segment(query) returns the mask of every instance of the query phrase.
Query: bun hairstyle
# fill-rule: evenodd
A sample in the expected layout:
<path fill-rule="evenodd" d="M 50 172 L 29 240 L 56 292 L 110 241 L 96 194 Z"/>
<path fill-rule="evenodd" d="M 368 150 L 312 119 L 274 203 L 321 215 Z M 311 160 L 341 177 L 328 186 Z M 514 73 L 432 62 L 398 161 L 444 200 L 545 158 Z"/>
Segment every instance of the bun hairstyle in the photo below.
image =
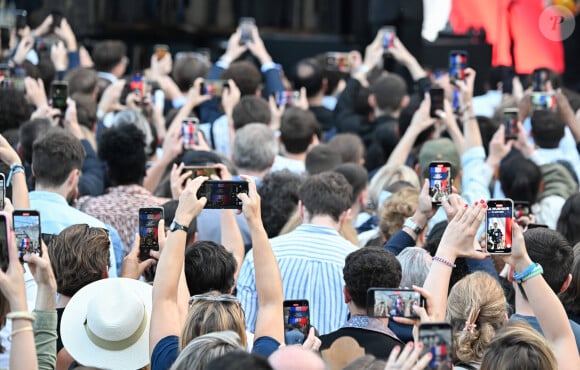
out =
<path fill-rule="evenodd" d="M 494 278 L 483 272 L 476 272 L 465 277 L 455 284 L 449 293 L 446 316 L 446 320 L 451 323 L 454 333 L 454 360 L 465 363 L 474 362 L 481 362 L 484 354 L 496 333 L 506 322 L 507 314 L 507 303 L 502 288 Z"/>

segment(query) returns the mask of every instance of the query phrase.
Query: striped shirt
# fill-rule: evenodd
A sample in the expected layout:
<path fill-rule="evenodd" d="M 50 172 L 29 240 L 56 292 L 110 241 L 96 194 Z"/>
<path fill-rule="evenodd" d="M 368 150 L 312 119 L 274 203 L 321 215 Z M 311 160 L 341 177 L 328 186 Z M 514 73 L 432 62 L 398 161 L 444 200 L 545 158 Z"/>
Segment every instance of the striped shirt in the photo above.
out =
<path fill-rule="evenodd" d="M 280 269 L 285 300 L 305 299 L 309 301 L 310 311 L 310 323 L 317 328 L 321 335 L 337 330 L 347 321 L 348 309 L 343 297 L 343 270 L 346 256 L 358 248 L 345 239 L 333 228 L 309 224 L 302 224 L 292 232 L 274 238 L 270 241 Z M 246 315 L 246 329 L 254 333 L 258 307 L 254 268 L 254 257 L 251 250 L 246 256 L 240 271 L 237 283 L 237 293 Z"/>

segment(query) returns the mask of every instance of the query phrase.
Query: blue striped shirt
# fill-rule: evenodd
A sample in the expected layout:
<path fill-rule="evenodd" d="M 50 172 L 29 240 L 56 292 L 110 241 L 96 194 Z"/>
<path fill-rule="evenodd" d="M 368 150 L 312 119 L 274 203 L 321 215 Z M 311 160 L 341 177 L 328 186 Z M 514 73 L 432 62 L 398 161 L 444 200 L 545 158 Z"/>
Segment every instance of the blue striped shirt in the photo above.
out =
<path fill-rule="evenodd" d="M 337 330 L 346 322 L 348 311 L 343 295 L 343 270 L 346 256 L 358 248 L 345 239 L 333 228 L 309 224 L 303 224 L 290 233 L 276 237 L 270 241 L 280 269 L 285 300 L 305 299 L 309 301 L 311 325 L 315 326 L 321 335 Z M 237 283 L 237 293 L 246 315 L 246 329 L 254 333 L 258 307 L 254 268 L 254 257 L 251 250 L 246 256 L 241 268 Z"/>

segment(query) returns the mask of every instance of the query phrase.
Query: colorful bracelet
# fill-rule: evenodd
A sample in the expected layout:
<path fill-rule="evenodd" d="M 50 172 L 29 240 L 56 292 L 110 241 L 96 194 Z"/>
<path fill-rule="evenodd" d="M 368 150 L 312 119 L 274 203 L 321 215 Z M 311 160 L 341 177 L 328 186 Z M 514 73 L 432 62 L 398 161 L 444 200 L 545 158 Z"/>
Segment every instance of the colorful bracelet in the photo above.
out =
<path fill-rule="evenodd" d="M 24 173 L 25 175 L 25 169 L 22 165 L 16 164 L 12 164 L 14 165 L 11 165 L 9 174 L 6 182 L 6 186 L 10 186 L 13 175 L 17 173 Z"/>
<path fill-rule="evenodd" d="M 537 263 L 533 263 L 533 264 L 519 274 L 514 273 L 513 277 L 515 281 L 519 284 L 532 278 L 543 273 L 543 269 L 541 265 Z"/>
<path fill-rule="evenodd" d="M 432 256 L 432 261 L 434 261 L 442 263 L 451 268 L 455 268 L 456 266 L 455 264 L 448 260 L 444 258 L 438 256 L 434 256 L 433 258 Z"/>
<path fill-rule="evenodd" d="M 26 311 L 16 311 L 14 312 L 9 312 L 6 316 L 7 319 L 13 320 L 22 319 L 32 321 L 36 320 L 35 319 L 35 315 Z"/>

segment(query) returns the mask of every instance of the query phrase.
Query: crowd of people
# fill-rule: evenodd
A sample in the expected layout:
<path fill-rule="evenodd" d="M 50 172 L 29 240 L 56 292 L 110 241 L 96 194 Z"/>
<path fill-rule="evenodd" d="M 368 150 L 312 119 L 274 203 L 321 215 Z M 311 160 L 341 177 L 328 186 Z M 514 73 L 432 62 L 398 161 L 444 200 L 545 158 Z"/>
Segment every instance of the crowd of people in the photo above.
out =
<path fill-rule="evenodd" d="M 465 79 L 454 79 L 447 70 L 432 73 L 424 68 L 396 36 L 385 45 L 382 30 L 363 52 L 350 51 L 339 69 L 325 54 L 312 56 L 284 72 L 273 60 L 255 26 L 231 34 L 223 55 L 213 63 L 204 54 L 160 49 L 152 53 L 149 68 L 128 78 L 127 46 L 120 40 L 99 41 L 88 54 L 65 19 L 55 20 L 51 14 L 35 29 L 25 26 L 14 33 L 4 55 L 12 69 L 26 70 L 21 90 L 14 73 L 0 76 L 0 170 L 5 176 L 4 220 L 8 225 L 2 244 L 0 283 L 0 368 L 13 370 L 56 369 L 452 369 L 580 369 L 580 197 L 580 93 L 565 88 L 558 75 L 550 71 L 538 88 L 556 99 L 554 109 L 534 109 L 531 99 L 533 82 L 502 67 L 491 69 L 486 95 L 473 96 L 476 71 L 467 67 Z M 529 205 L 529 212 L 515 212 L 511 230 L 511 254 L 487 254 L 488 239 L 499 245 L 504 235 L 496 222 L 485 227 L 487 200 L 507 198 Z M 10 221 L 14 209 L 38 210 L 42 234 L 42 254 L 24 253 L 23 262 Z M 234 194 L 242 209 L 207 209 L 213 200 L 199 194 L 208 180 L 245 181 L 248 191 Z M 410 289 L 422 296 L 399 310 L 369 307 L 368 289 Z M 162 207 L 164 212 L 156 230 L 160 250 L 140 252 L 139 208 Z M 299 344 L 286 338 L 285 301 L 304 302 L 309 317 Z M 428 172 L 432 162 L 449 162 L 451 178 L 440 205 L 433 205 Z M 451 325 L 450 343 L 422 342 L 416 328 L 433 322 Z M 516 136 L 507 138 L 502 111 L 517 107 Z M 434 87 L 444 89 L 444 105 L 433 113 L 429 91 Z M 413 85 L 383 67 L 395 62 L 411 74 Z M 187 166 L 211 167 L 216 174 L 195 177 Z M 58 103 L 53 86 L 69 86 L 65 105 Z M 182 121 L 198 120 L 192 132 L 183 130 Z M 39 50 L 38 40 L 55 40 L 48 49 Z"/>

